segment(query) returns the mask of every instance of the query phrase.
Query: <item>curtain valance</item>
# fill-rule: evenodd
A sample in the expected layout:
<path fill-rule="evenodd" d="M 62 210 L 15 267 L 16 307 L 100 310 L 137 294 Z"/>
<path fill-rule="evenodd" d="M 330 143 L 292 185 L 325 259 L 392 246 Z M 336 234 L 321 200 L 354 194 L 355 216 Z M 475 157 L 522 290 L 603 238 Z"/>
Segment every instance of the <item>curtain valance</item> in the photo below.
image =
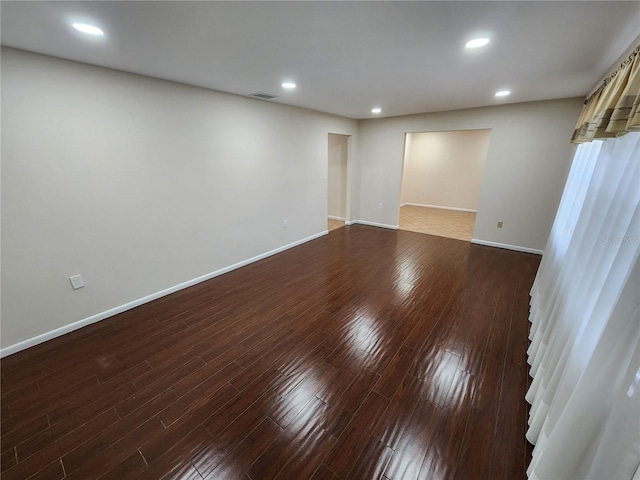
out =
<path fill-rule="evenodd" d="M 606 78 L 603 83 L 585 102 L 585 106 L 577 122 L 571 142 L 576 144 L 590 142 L 595 139 L 601 139 L 619 136 L 631 131 L 640 131 L 640 46 L 638 46 L 613 74 Z"/>

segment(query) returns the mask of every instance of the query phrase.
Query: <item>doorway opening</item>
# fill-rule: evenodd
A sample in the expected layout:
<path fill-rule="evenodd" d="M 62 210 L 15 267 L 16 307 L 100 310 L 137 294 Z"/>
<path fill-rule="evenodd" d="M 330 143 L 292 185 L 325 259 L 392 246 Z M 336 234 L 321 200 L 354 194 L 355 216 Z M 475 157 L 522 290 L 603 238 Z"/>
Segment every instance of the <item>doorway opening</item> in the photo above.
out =
<path fill-rule="evenodd" d="M 329 133 L 328 138 L 328 211 L 327 226 L 329 231 L 344 227 L 348 217 L 348 160 L 349 136 Z"/>
<path fill-rule="evenodd" d="M 399 229 L 468 241 L 472 239 L 491 131 L 490 129 L 475 130 L 406 133 L 399 215 Z"/>

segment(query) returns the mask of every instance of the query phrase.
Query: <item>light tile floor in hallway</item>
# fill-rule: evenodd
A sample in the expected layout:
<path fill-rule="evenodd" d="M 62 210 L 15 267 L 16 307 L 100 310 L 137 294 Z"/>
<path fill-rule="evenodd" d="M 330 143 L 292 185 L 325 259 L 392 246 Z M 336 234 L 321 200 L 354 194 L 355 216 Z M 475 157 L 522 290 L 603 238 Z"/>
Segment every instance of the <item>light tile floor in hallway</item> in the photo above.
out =
<path fill-rule="evenodd" d="M 345 222 L 340 220 L 328 219 L 328 231 L 336 230 L 337 229 L 345 226 Z"/>
<path fill-rule="evenodd" d="M 399 229 L 404 230 L 463 240 L 470 241 L 472 237 L 476 216 L 475 212 L 464 212 L 424 207 L 412 206 L 401 206 L 400 213 Z"/>

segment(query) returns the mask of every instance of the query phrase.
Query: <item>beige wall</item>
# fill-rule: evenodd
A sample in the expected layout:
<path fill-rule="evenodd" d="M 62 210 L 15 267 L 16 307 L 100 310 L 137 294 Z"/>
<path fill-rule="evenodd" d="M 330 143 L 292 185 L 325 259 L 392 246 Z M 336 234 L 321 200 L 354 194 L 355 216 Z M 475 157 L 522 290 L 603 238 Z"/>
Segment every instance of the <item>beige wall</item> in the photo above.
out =
<path fill-rule="evenodd" d="M 401 196 L 401 203 L 473 210 L 477 209 L 491 130 L 464 131 L 407 133 L 405 150 Z"/>
<path fill-rule="evenodd" d="M 357 121 L 261 101 L 3 48 L 1 105 L 2 205 L 2 347 L 10 346 L 104 312 L 326 231 L 328 132 L 356 135 Z M 82 273 L 87 286 L 74 292 L 67 277 Z"/>
<path fill-rule="evenodd" d="M 347 215 L 347 170 L 348 148 L 348 141 L 349 137 L 343 135 L 333 134 L 329 134 L 328 143 L 328 216 L 346 219 Z"/>
<path fill-rule="evenodd" d="M 360 181 L 358 218 L 377 224 L 393 226 L 398 224 L 403 153 L 406 132 L 491 129 L 491 137 L 488 149 L 473 238 L 477 241 L 539 251 L 544 248 L 555 215 L 574 149 L 569 142 L 574 126 L 582 107 L 582 98 L 525 103 L 427 114 L 360 121 L 358 150 Z M 502 229 L 495 228 L 498 221 L 505 222 Z"/>

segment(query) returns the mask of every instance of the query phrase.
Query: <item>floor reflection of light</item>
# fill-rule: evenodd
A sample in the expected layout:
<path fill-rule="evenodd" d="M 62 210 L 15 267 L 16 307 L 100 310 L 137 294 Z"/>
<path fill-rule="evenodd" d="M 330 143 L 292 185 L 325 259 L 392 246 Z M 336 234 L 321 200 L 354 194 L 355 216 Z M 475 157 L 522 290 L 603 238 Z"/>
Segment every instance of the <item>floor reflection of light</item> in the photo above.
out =
<path fill-rule="evenodd" d="M 309 403 L 321 388 L 321 374 L 316 370 L 312 370 L 309 374 L 302 379 L 290 392 L 284 391 L 274 397 L 275 403 L 272 409 L 275 413 L 274 418 L 282 427 L 286 427 L 300 414 L 302 414 Z M 293 426 L 287 430 L 287 435 L 295 435 L 299 429 Z"/>
<path fill-rule="evenodd" d="M 365 306 L 356 311 L 347 325 L 347 329 L 345 337 L 346 341 L 354 350 L 361 350 L 368 353 L 376 351 L 382 340 L 380 328 L 376 319 L 367 310 Z"/>
<path fill-rule="evenodd" d="M 460 362 L 460 357 L 453 353 L 442 349 L 433 359 L 428 366 L 423 376 L 430 386 L 427 393 L 427 399 L 437 405 L 442 405 L 446 402 L 447 394 L 457 378 L 458 366 Z"/>
<path fill-rule="evenodd" d="M 430 480 L 445 480 L 452 473 L 448 471 L 447 456 L 447 444 L 442 445 L 443 440 L 443 436 L 436 435 L 433 439 L 429 447 L 422 466 L 421 473 L 421 477 L 424 477 Z"/>
<path fill-rule="evenodd" d="M 406 299 L 412 295 L 414 288 L 419 278 L 420 272 L 417 264 L 411 258 L 404 258 L 397 262 L 396 265 L 393 286 L 398 297 L 403 300 Z"/>

